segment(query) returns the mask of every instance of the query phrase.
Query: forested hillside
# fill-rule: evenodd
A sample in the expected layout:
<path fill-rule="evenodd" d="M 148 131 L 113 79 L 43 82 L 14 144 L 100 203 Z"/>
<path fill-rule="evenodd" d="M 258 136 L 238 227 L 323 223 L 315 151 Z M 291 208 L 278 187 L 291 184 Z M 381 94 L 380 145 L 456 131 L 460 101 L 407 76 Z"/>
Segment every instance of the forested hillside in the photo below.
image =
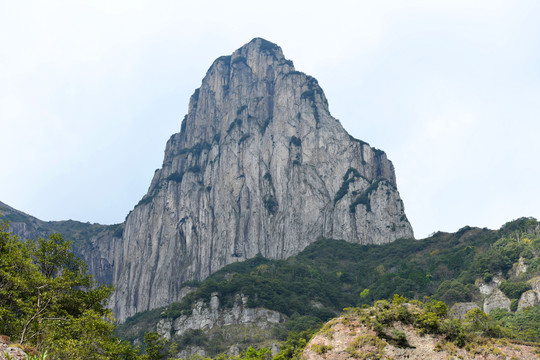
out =
<path fill-rule="evenodd" d="M 289 359 L 299 355 L 311 336 L 326 321 L 339 315 L 344 308 L 367 306 L 380 299 L 392 299 L 396 293 L 412 299 L 423 300 L 426 296 L 446 302 L 449 308 L 456 302 L 473 301 L 481 307 L 485 296 L 480 289 L 489 284 L 501 290 L 511 303 L 508 309 L 495 309 L 489 316 L 478 310 L 496 331 L 486 335 L 511 338 L 523 341 L 540 342 L 540 308 L 537 303 L 517 309 L 527 293 L 535 296 L 534 281 L 540 274 L 540 234 L 538 220 L 523 218 L 506 224 L 498 231 L 465 227 L 456 233 L 438 233 L 424 240 L 400 240 L 383 246 L 351 244 L 340 240 L 320 239 L 298 255 L 285 260 L 275 261 L 257 257 L 248 261 L 231 264 L 202 282 L 188 284 L 194 289 L 182 301 L 161 309 L 136 315 L 118 328 L 117 333 L 109 310 L 105 306 L 112 288 L 97 285 L 87 273 L 85 264 L 71 253 L 70 243 L 58 234 L 32 241 L 21 241 L 9 233 L 7 223 L 2 223 L 0 230 L 0 335 L 6 335 L 30 354 L 55 359 L 155 359 L 178 358 L 183 350 L 195 347 L 214 357 L 233 346 L 237 349 L 236 358 L 270 358 L 271 344 L 282 342 L 274 351 L 276 359 Z M 239 327 L 226 326 L 219 331 L 194 330 L 176 334 L 173 329 L 158 329 L 155 325 L 189 317 L 199 309 L 218 299 L 220 312 L 237 306 L 240 295 L 246 309 L 268 309 L 283 314 L 284 320 L 271 325 L 263 335 L 252 327 L 233 338 Z"/>
<path fill-rule="evenodd" d="M 321 239 L 309 246 L 300 254 L 283 261 L 272 261 L 260 257 L 239 263 L 231 264 L 202 282 L 189 284 L 197 289 L 185 297 L 183 301 L 155 311 L 138 314 L 119 327 L 120 336 L 132 341 L 143 336 L 144 330 L 155 325 L 161 319 L 176 319 L 191 314 L 194 306 L 201 299 L 209 303 L 213 293 L 219 300 L 222 308 L 233 308 L 238 293 L 248 297 L 248 307 L 261 307 L 277 311 L 287 316 L 288 321 L 274 328 L 273 339 L 284 340 L 290 330 L 299 332 L 314 328 L 338 314 L 346 307 L 368 305 L 379 299 L 388 299 L 397 294 L 420 300 L 427 296 L 444 301 L 449 307 L 458 302 L 475 302 L 481 307 L 485 296 L 480 292 L 478 284 L 492 281 L 494 277 L 503 280 L 499 287 L 511 301 L 510 311 L 494 310 L 494 317 L 507 327 L 513 329 L 515 338 L 540 341 L 540 308 L 536 306 L 515 313 L 520 295 L 532 287 L 527 281 L 540 274 L 540 240 L 539 223 L 533 218 L 524 218 L 505 224 L 499 231 L 465 227 L 454 233 L 437 233 L 424 240 L 400 240 L 381 246 L 351 244 L 341 240 Z M 173 330 L 172 335 L 179 343 L 213 347 L 216 342 L 215 336 L 201 331 L 189 332 L 175 338 Z M 254 345 L 258 342 L 254 338 L 243 345 Z"/>

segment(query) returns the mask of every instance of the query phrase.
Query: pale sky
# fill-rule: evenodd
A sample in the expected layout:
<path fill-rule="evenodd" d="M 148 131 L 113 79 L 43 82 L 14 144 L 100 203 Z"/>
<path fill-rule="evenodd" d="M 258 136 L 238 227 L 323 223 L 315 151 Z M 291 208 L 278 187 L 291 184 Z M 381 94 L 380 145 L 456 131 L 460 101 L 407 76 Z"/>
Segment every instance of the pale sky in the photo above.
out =
<path fill-rule="evenodd" d="M 229 54 L 253 38 L 262 37 L 279 45 L 297 69 L 315 77 L 327 95 L 331 112 L 351 135 L 385 151 L 395 166 L 399 190 L 417 239 L 436 231 L 455 231 L 466 225 L 494 228 L 520 216 L 540 217 L 540 20 L 540 1 L 432 1 L 194 1 L 48 1 L 0 0 L 0 141 L 3 151 L 0 160 L 0 201 L 43 220 L 76 220 L 109 224 L 121 222 L 147 190 L 155 169 L 161 167 L 166 140 L 180 129 L 180 121 L 186 113 L 189 97 L 198 86 L 215 57 Z"/>

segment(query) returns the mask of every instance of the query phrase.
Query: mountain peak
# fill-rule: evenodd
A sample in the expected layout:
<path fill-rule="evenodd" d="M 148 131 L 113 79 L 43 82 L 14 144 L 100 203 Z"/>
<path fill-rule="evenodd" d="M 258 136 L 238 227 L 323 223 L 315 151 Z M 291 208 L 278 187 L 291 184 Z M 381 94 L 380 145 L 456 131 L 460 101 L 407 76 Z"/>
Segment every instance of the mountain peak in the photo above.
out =
<path fill-rule="evenodd" d="M 262 38 L 257 37 L 251 40 L 251 41 L 240 48 L 236 51 L 240 51 L 246 49 L 254 51 L 263 52 L 270 54 L 274 54 L 283 57 L 282 50 L 278 45 Z"/>
<path fill-rule="evenodd" d="M 211 142 L 214 137 L 225 132 L 239 118 L 237 113 L 240 108 L 246 109 L 248 106 L 259 107 L 259 121 L 265 121 L 272 117 L 274 95 L 276 87 L 276 82 L 284 80 L 287 75 L 302 75 L 301 79 L 294 79 L 295 82 L 306 82 L 306 75 L 295 71 L 293 62 L 285 58 L 279 46 L 261 38 L 255 38 L 248 43 L 237 49 L 230 55 L 220 57 L 213 62 L 202 81 L 200 88 L 196 89 L 190 100 L 188 113 L 181 127 L 181 136 L 186 138 L 183 142 L 189 148 L 202 141 Z M 310 78 L 309 87 L 317 86 L 316 93 L 322 95 L 322 102 L 326 103 L 323 93 L 314 79 Z M 211 102 L 215 107 L 200 107 L 201 102 L 207 104 Z M 256 104 L 249 105 L 248 102 L 252 102 L 254 98 L 258 99 Z M 213 109 L 219 109 L 220 114 L 215 113 Z M 203 112 L 202 109 L 211 111 L 211 113 Z"/>
<path fill-rule="evenodd" d="M 298 253 L 320 237 L 343 239 L 350 242 L 382 244 L 413 235 L 397 190 L 393 166 L 384 153 L 350 136 L 330 113 L 324 93 L 314 78 L 294 69 L 293 63 L 285 58 L 280 47 L 261 38 L 255 38 L 229 55 L 218 58 L 208 70 L 200 86 L 191 97 L 188 112 L 182 123 L 180 132 L 173 135 L 167 143 L 163 165 L 155 174 L 147 194 L 128 216 L 123 236 L 123 247 L 130 252 L 115 260 L 115 280 L 117 290 L 113 298 L 113 309 L 120 321 L 138 311 L 151 309 L 179 300 L 183 283 L 192 280 L 201 280 L 228 264 L 252 258 L 258 254 L 274 259 L 284 259 Z"/>
<path fill-rule="evenodd" d="M 230 70 L 242 70 L 245 64 L 248 68 L 261 79 L 268 75 L 268 67 L 282 67 L 281 72 L 288 73 L 286 72 L 294 71 L 294 67 L 292 61 L 288 60 L 284 57 L 282 49 L 277 45 L 271 42 L 261 38 L 254 38 L 248 43 L 234 51 L 231 55 L 219 57 L 210 68 L 208 74 L 217 69 L 222 68 L 222 70 L 229 70 L 229 76 L 232 75 Z"/>
<path fill-rule="evenodd" d="M 249 62 L 254 59 L 261 57 L 261 56 L 273 58 L 277 63 L 281 62 L 286 61 L 281 48 L 277 45 L 271 42 L 261 38 L 254 38 L 253 40 L 238 49 L 234 52 L 232 56 L 233 62 L 235 58 L 240 56 L 245 58 Z M 293 65 L 289 61 L 289 65 Z"/>

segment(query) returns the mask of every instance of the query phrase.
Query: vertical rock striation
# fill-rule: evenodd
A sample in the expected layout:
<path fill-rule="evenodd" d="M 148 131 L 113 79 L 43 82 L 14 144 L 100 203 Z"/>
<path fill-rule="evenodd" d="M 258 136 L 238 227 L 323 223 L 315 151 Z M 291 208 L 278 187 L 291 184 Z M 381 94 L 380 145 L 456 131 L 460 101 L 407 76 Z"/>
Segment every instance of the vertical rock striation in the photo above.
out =
<path fill-rule="evenodd" d="M 229 263 L 251 258 L 259 253 L 268 258 L 283 259 L 296 254 L 319 237 L 332 237 L 363 244 L 379 244 L 414 236 L 397 189 L 393 166 L 384 153 L 350 136 L 329 112 L 325 95 L 315 79 L 294 69 L 293 63 L 285 58 L 277 45 L 258 38 L 238 49 L 232 55 L 217 58 L 190 100 L 188 113 L 182 122 L 180 132 L 173 135 L 167 143 L 163 165 L 155 174 L 147 193 L 126 219 L 122 248 L 115 252 L 113 282 L 117 289 L 112 300 L 113 309 L 120 322 L 137 312 L 165 305 L 179 300 L 183 283 L 190 280 L 201 280 Z"/>

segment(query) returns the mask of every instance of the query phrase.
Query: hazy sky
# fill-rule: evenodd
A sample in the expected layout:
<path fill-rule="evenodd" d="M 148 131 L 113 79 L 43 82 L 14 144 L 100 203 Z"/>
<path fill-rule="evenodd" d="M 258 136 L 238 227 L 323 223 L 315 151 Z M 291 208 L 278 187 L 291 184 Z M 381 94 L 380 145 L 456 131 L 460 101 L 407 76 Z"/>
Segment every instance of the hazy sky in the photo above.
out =
<path fill-rule="evenodd" d="M 44 220 L 78 220 L 109 224 L 121 222 L 147 190 L 155 169 L 161 167 L 166 140 L 179 129 L 191 95 L 216 57 L 229 54 L 255 37 L 262 37 L 281 46 L 287 58 L 293 60 L 296 69 L 316 77 L 328 97 L 331 112 L 351 135 L 385 151 L 396 167 L 398 187 L 417 239 L 436 231 L 455 231 L 465 225 L 496 228 L 508 221 L 525 215 L 540 218 L 540 26 L 538 1 L 432 1 L 168 1 L 0 1 L 0 170 L 0 201 Z"/>

